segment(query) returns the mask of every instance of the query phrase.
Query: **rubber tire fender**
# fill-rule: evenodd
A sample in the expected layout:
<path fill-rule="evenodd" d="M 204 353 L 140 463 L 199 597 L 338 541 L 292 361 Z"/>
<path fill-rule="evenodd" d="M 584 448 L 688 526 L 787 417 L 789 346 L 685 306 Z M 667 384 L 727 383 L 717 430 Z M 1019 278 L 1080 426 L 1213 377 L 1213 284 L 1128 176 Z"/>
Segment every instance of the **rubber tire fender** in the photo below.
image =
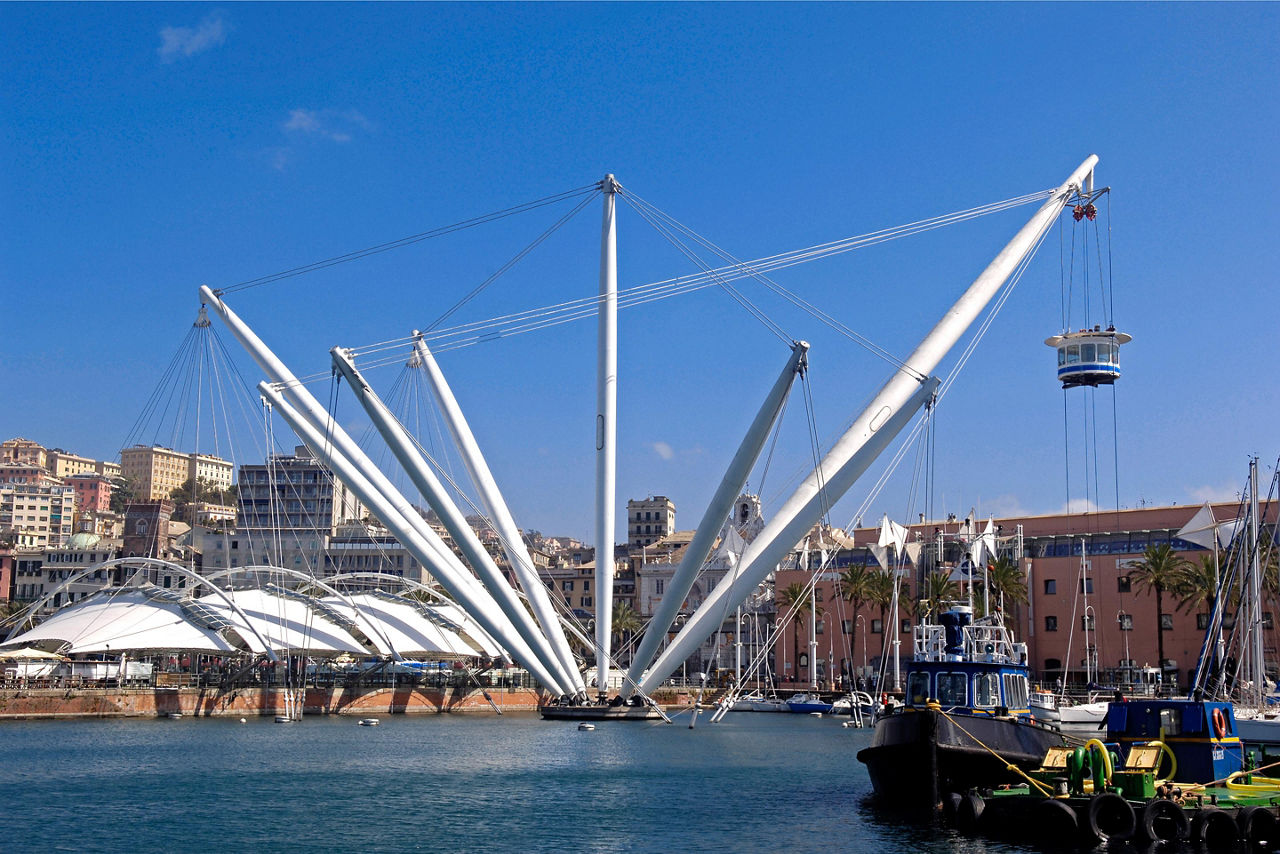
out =
<path fill-rule="evenodd" d="M 1188 838 L 1190 830 L 1190 822 L 1184 810 L 1171 800 L 1157 799 L 1147 803 L 1143 809 L 1140 821 L 1140 827 L 1143 837 L 1149 840 L 1179 840 Z"/>
<path fill-rule="evenodd" d="M 977 832 L 985 809 L 985 803 L 982 797 L 975 793 L 971 792 L 962 796 L 956 811 L 956 825 L 962 831 L 968 833 Z"/>
<path fill-rule="evenodd" d="M 1270 808 L 1259 806 L 1249 806 L 1241 809 L 1237 815 L 1236 820 L 1240 835 L 1246 842 L 1260 846 L 1265 844 L 1267 848 L 1274 848 L 1280 840 L 1280 821 Z"/>
<path fill-rule="evenodd" d="M 1131 838 L 1136 830 L 1136 818 L 1132 805 L 1118 794 L 1110 792 L 1094 795 L 1087 804 L 1082 828 L 1093 838 L 1103 841 L 1114 839 L 1122 840 Z"/>
<path fill-rule="evenodd" d="M 959 806 L 963 799 L 963 795 L 956 792 L 947 792 L 942 799 L 943 814 L 948 823 L 955 824 L 958 816 Z"/>
<path fill-rule="evenodd" d="M 1046 839 L 1057 840 L 1071 839 L 1077 836 L 1079 828 L 1079 819 L 1074 810 L 1065 800 L 1046 798 L 1035 805 L 1031 811 L 1030 822 L 1031 826 Z"/>
<path fill-rule="evenodd" d="M 1191 825 L 1190 838 L 1192 842 L 1202 844 L 1208 852 L 1224 852 L 1234 850 L 1240 837 L 1240 832 L 1236 821 L 1226 811 L 1213 807 L 1205 807 L 1197 811 Z"/>

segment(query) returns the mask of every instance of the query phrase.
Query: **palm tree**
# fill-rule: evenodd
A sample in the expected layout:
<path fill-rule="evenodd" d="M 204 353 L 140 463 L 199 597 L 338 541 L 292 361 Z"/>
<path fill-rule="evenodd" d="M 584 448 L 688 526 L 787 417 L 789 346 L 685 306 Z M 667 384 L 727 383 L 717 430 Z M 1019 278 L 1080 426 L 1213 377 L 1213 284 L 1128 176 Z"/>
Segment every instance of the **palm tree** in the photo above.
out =
<path fill-rule="evenodd" d="M 848 664 L 851 673 L 854 666 L 857 638 L 856 623 L 861 606 L 869 601 L 872 594 L 873 572 L 864 564 L 853 564 L 842 573 L 838 580 L 838 589 L 840 597 L 845 601 L 850 603 L 852 618 L 848 642 L 849 657 Z"/>
<path fill-rule="evenodd" d="M 620 648 L 638 631 L 643 627 L 643 618 L 625 601 L 615 599 L 612 610 L 611 626 L 614 636 L 614 649 Z"/>
<path fill-rule="evenodd" d="M 1163 670 L 1165 658 L 1163 631 L 1163 595 L 1165 591 L 1176 591 L 1189 563 L 1186 559 L 1176 554 L 1168 542 L 1150 546 L 1145 550 L 1143 559 L 1130 567 L 1129 574 L 1132 580 L 1140 586 L 1155 592 L 1157 608 L 1157 634 L 1159 665 Z"/>
<path fill-rule="evenodd" d="M 895 585 L 895 573 L 889 570 L 879 569 L 870 573 L 868 584 L 869 594 L 868 601 L 878 606 L 879 610 L 882 633 L 882 648 L 880 653 L 882 660 L 887 650 L 891 630 L 885 624 L 886 613 L 892 602 Z M 902 589 L 900 588 L 900 602 Z"/>
<path fill-rule="evenodd" d="M 1203 604 L 1211 615 L 1218 599 L 1219 568 L 1212 555 L 1201 555 L 1198 562 L 1187 562 L 1173 591 L 1179 598 L 1178 610 L 1191 609 Z"/>
<path fill-rule="evenodd" d="M 1016 560 L 1004 554 L 987 566 L 986 581 L 991 593 L 996 596 L 999 609 L 1003 612 L 1006 603 L 1013 605 L 1026 604 L 1028 600 L 1028 590 L 1024 573 Z"/>
<path fill-rule="evenodd" d="M 806 585 L 796 582 L 789 585 L 779 593 L 779 602 L 790 609 L 793 628 L 794 647 L 797 664 L 793 677 L 794 681 L 799 681 L 799 629 L 800 619 L 812 610 L 812 603 Z"/>
<path fill-rule="evenodd" d="M 939 610 L 939 606 L 948 601 L 959 599 L 960 591 L 958 583 L 951 579 L 949 571 L 943 570 L 933 570 L 924 580 L 920 593 L 916 616 L 924 620 Z"/>

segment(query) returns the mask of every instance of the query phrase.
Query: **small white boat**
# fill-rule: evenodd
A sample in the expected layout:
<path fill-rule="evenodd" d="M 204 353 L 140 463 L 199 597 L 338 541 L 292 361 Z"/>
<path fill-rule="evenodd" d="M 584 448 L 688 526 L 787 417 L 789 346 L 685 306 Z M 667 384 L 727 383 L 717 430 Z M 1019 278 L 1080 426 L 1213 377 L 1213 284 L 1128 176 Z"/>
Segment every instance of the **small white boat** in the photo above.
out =
<path fill-rule="evenodd" d="M 380 724 L 380 720 L 376 718 L 365 718 L 358 721 L 358 725 L 363 726 L 376 726 Z"/>
<path fill-rule="evenodd" d="M 279 715 L 275 716 L 275 723 L 290 723 L 294 722 L 293 718 L 285 715 Z"/>
<path fill-rule="evenodd" d="M 1061 719 L 1057 698 L 1050 692 L 1043 690 L 1031 690 L 1028 702 L 1032 716 L 1038 721 L 1045 723 L 1056 724 L 1060 723 Z"/>
<path fill-rule="evenodd" d="M 578 731 L 593 731 L 596 729 L 595 725 L 590 723 L 583 722 L 578 725 Z"/>
<path fill-rule="evenodd" d="M 1108 701 L 1097 701 L 1074 705 L 1060 705 L 1058 710 L 1062 727 L 1067 728 L 1092 729 L 1096 730 L 1105 720 L 1109 703 Z"/>
<path fill-rule="evenodd" d="M 184 716 L 179 712 L 171 712 L 166 715 L 167 718 L 174 719 L 180 719 Z"/>

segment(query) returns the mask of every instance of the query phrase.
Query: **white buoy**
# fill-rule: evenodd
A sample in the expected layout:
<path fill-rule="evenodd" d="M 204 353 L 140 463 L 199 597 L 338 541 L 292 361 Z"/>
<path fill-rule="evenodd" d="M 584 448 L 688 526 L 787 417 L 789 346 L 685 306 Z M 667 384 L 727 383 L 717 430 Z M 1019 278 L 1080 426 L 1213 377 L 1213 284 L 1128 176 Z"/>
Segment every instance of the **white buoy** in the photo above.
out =
<path fill-rule="evenodd" d="M 380 720 L 376 718 L 365 718 L 359 720 L 358 724 L 361 726 L 376 726 L 380 724 Z"/>
<path fill-rule="evenodd" d="M 240 719 L 240 723 L 243 724 L 247 723 L 247 719 L 243 717 L 241 718 Z"/>

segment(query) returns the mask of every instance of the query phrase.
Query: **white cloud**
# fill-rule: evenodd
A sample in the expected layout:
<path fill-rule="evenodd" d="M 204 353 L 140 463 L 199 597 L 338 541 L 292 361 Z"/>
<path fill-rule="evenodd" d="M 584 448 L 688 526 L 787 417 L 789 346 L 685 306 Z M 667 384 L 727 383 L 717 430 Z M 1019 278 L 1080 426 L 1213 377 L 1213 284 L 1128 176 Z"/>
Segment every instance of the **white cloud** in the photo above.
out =
<path fill-rule="evenodd" d="M 163 61 L 170 62 L 182 57 L 190 57 L 222 44 L 226 40 L 227 27 L 220 14 L 214 13 L 203 19 L 197 27 L 163 27 L 160 32 L 162 42 L 158 52 Z"/>
<path fill-rule="evenodd" d="M 1091 513 L 1098 513 L 1101 509 L 1097 503 L 1090 499 L 1084 498 L 1071 498 L 1065 506 L 1061 506 L 1052 513 L 1056 514 L 1063 514 L 1067 515 Z"/>
<path fill-rule="evenodd" d="M 1200 504 L 1207 502 L 1228 502 L 1240 500 L 1241 492 L 1241 485 L 1237 483 L 1229 483 L 1225 485 L 1192 487 L 1188 489 L 1187 493 L 1193 499 L 1193 503 Z"/>
<path fill-rule="evenodd" d="M 293 134 L 318 137 L 339 143 L 346 143 L 351 141 L 356 130 L 368 130 L 373 127 L 366 117 L 356 110 L 337 111 L 333 110 L 312 110 L 301 108 L 295 108 L 290 111 L 288 118 L 282 126 L 285 131 Z"/>
<path fill-rule="evenodd" d="M 674 458 L 675 452 L 671 445 L 662 441 L 650 442 L 650 446 L 658 456 L 664 460 L 670 460 Z"/>

